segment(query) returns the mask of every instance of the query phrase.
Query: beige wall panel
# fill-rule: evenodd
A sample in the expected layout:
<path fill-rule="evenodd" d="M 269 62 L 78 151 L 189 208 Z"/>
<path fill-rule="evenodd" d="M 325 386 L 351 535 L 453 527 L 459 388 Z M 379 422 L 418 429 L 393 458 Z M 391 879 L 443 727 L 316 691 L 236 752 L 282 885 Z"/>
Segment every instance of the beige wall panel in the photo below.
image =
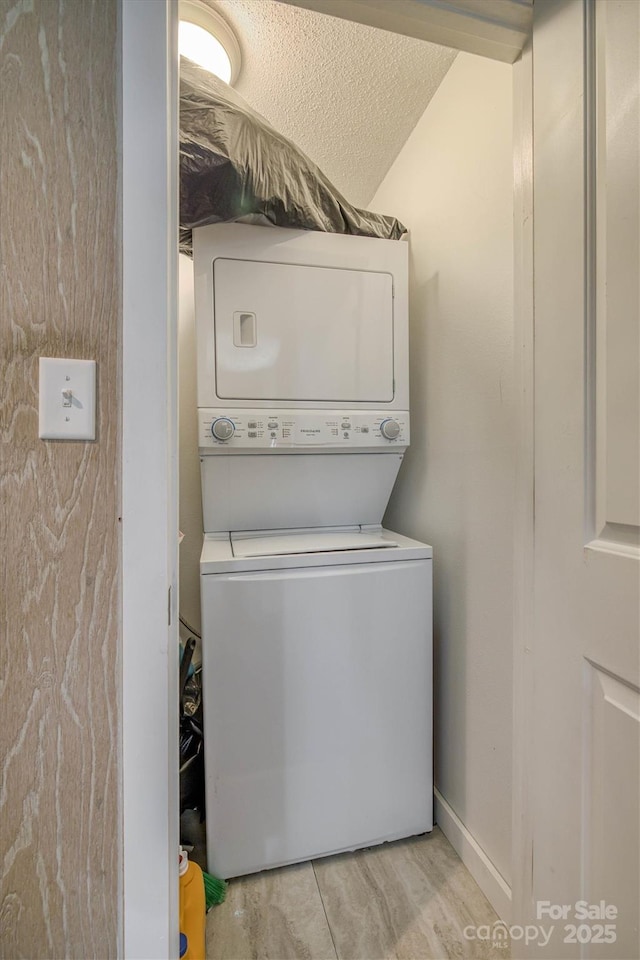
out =
<path fill-rule="evenodd" d="M 394 213 L 410 230 L 410 334 L 411 441 L 384 519 L 385 526 L 434 545 L 434 742 L 436 787 L 493 866 L 493 874 L 504 892 L 511 877 L 512 641 L 515 434 L 513 274 L 513 181 L 512 74 L 509 66 L 461 52 L 372 200 L 371 209 Z"/>
<path fill-rule="evenodd" d="M 0 957 L 111 957 L 117 953 L 119 900 L 119 664 L 118 587 L 119 433 L 118 344 L 120 320 L 117 155 L 116 0 L 72 0 L 21 2 L 0 0 L 0 435 L 1 442 L 0 507 L 3 582 L 0 597 Z M 38 357 L 92 358 L 98 362 L 97 442 L 45 442 L 38 439 Z"/>

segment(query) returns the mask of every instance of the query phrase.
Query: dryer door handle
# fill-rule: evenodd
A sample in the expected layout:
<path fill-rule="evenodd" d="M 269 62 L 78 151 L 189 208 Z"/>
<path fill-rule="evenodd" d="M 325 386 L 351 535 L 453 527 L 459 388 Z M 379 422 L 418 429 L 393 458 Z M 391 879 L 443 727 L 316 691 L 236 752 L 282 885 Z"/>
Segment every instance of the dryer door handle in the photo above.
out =
<path fill-rule="evenodd" d="M 257 344 L 257 321 L 256 314 L 252 312 L 240 311 L 235 311 L 233 315 L 233 342 L 236 347 L 255 347 Z"/>

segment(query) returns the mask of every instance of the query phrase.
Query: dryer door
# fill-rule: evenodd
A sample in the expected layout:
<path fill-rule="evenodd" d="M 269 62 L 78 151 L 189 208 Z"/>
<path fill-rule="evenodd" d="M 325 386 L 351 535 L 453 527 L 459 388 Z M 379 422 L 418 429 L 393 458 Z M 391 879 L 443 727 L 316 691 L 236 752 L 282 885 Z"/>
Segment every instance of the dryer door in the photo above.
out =
<path fill-rule="evenodd" d="M 216 377 L 218 398 L 227 400 L 327 402 L 342 404 L 361 402 L 382 403 L 392 402 L 394 394 L 393 345 L 393 285 L 390 273 L 223 258 L 217 258 L 213 263 Z"/>

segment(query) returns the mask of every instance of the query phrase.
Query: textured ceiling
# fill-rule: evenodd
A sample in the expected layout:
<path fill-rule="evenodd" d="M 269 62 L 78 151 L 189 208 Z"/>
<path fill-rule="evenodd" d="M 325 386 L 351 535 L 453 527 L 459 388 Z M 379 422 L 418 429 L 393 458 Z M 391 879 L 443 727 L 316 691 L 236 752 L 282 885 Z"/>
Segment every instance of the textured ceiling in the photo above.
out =
<path fill-rule="evenodd" d="M 422 41 L 270 0 L 208 0 L 210 6 L 220 11 L 237 36 L 242 55 L 242 67 L 234 88 L 280 132 L 295 142 L 319 166 L 353 205 L 366 206 L 454 60 L 455 51 Z"/>

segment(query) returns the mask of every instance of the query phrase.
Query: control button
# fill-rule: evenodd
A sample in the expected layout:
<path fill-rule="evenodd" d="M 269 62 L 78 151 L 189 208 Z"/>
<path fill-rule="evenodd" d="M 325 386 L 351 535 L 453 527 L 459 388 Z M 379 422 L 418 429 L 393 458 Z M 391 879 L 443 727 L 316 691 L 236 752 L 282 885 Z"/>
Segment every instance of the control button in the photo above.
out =
<path fill-rule="evenodd" d="M 361 429 L 361 433 L 366 434 L 370 433 L 369 432 L 369 427 L 367 426 L 362 426 Z"/>
<path fill-rule="evenodd" d="M 350 438 L 349 437 L 349 433 L 345 431 L 343 434 L 343 437 L 346 439 Z"/>
<path fill-rule="evenodd" d="M 257 422 L 248 422 L 248 424 L 247 425 L 249 430 L 253 430 L 257 429 Z"/>
<path fill-rule="evenodd" d="M 235 426 L 231 420 L 223 417 L 213 421 L 211 428 L 211 433 L 214 438 L 220 441 L 226 441 L 232 438 L 235 431 Z"/>
<path fill-rule="evenodd" d="M 256 438 L 257 436 L 257 431 L 253 430 L 254 431 L 250 430 L 249 432 L 248 430 L 248 437 L 251 438 Z"/>
<path fill-rule="evenodd" d="M 394 440 L 399 436 L 400 430 L 400 425 L 396 420 L 388 419 L 381 422 L 380 428 L 382 435 L 389 440 Z"/>
<path fill-rule="evenodd" d="M 268 428 L 269 430 L 273 430 L 278 428 L 278 423 L 276 422 L 269 422 L 268 424 Z"/>
<path fill-rule="evenodd" d="M 351 429 L 351 424 L 347 422 L 343 422 L 341 425 L 342 430 Z"/>
<path fill-rule="evenodd" d="M 277 433 L 274 431 L 273 430 L 270 434 L 271 438 L 275 438 L 277 437 Z"/>

